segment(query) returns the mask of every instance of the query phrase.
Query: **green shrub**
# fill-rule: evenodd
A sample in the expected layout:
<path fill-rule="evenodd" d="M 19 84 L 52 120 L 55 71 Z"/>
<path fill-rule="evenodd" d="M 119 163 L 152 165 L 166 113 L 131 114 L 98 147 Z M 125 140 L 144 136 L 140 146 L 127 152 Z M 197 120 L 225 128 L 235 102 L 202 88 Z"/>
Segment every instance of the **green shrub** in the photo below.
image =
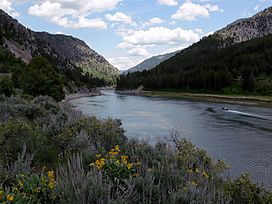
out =
<path fill-rule="evenodd" d="M 24 93 L 29 94 L 34 96 L 45 95 L 52 96 L 55 100 L 60 101 L 64 98 L 63 84 L 60 77 L 56 71 L 54 69 L 47 59 L 40 57 L 36 57 L 38 58 L 34 58 L 22 73 L 22 74 L 19 78 L 20 83 L 19 86 L 23 89 Z"/>
<path fill-rule="evenodd" d="M 255 184 L 251 182 L 249 175 L 244 174 L 246 175 L 241 175 L 238 179 L 234 180 L 228 179 L 225 184 L 225 191 L 231 198 L 231 203 L 236 204 L 236 203 L 243 204 L 265 204 L 272 203 L 272 193 L 265 190 L 264 188 L 260 187 Z"/>
<path fill-rule="evenodd" d="M 4 80 L 0 80 L 0 95 L 3 94 L 6 96 L 10 97 L 14 92 L 14 89 L 13 84 L 11 80 L 7 78 L 2 79 Z"/>

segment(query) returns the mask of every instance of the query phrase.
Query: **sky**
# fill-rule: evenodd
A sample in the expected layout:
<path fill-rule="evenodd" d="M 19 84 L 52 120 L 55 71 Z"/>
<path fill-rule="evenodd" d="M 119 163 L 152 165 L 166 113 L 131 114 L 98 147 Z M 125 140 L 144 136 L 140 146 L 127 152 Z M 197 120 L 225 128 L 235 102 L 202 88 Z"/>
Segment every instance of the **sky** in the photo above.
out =
<path fill-rule="evenodd" d="M 89 46 L 107 59 L 112 64 L 120 70 L 126 70 L 136 65 L 142 61 L 152 56 L 180 50 L 198 41 L 203 37 L 212 33 L 217 30 L 238 19 L 249 17 L 272 5 L 272 0 L 0 0 L 0 9 L 4 10 L 25 26 L 35 31 L 44 31 L 56 34 L 72 35 L 85 41 Z"/>

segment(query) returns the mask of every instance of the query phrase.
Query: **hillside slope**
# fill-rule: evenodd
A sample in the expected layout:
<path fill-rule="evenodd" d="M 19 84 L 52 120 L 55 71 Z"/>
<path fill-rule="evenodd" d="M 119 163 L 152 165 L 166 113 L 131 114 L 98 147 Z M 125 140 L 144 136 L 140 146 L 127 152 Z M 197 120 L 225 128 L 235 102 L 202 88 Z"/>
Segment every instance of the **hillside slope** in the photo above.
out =
<path fill-rule="evenodd" d="M 34 57 L 39 56 L 45 56 L 61 70 L 68 70 L 78 69 L 84 74 L 88 72 L 91 76 L 102 78 L 110 78 L 119 74 L 118 69 L 112 66 L 106 59 L 90 48 L 81 40 L 70 36 L 49 34 L 45 32 L 34 32 L 24 26 L 0 9 L 0 36 L 2 47 L 10 51 L 27 63 Z"/>
<path fill-rule="evenodd" d="M 234 43 L 238 43 L 247 41 L 251 39 L 266 36 L 270 34 L 272 34 L 272 7 L 269 7 L 263 11 L 259 13 L 258 13 L 252 17 L 238 20 L 230 24 L 226 27 L 216 32 L 215 31 L 215 35 L 218 35 L 224 39 L 228 38 L 232 39 Z"/>
<path fill-rule="evenodd" d="M 176 52 L 169 53 L 162 55 L 154 56 L 145 60 L 139 64 L 129 69 L 124 72 L 123 73 L 123 74 L 132 73 L 140 71 L 140 72 L 145 70 L 149 70 L 154 68 L 162 62 L 172 57 L 180 51 L 176 51 Z"/>

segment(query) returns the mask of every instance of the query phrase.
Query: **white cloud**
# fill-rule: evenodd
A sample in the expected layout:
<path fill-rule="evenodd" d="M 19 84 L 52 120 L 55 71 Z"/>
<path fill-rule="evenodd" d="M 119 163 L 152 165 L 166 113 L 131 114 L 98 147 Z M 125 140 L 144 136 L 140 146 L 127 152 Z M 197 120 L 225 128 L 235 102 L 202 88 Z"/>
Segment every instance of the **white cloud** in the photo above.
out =
<path fill-rule="evenodd" d="M 133 22 L 131 17 L 121 12 L 118 12 L 113 15 L 109 14 L 105 15 L 106 19 L 113 22 L 121 22 L 129 24 L 132 24 Z"/>
<path fill-rule="evenodd" d="M 172 30 L 168 28 L 164 27 L 153 27 L 147 30 L 140 30 L 134 31 L 127 33 L 128 34 L 123 37 L 123 42 L 127 45 L 131 44 L 131 45 L 135 46 L 152 45 L 172 44 L 184 42 L 189 43 L 195 42 L 199 40 L 200 38 L 199 34 L 198 34 L 192 30 L 185 30 L 181 28 L 177 28 Z"/>
<path fill-rule="evenodd" d="M 75 29 L 84 28 L 91 28 L 99 30 L 106 29 L 107 27 L 107 23 L 100 19 L 88 19 L 84 17 L 80 17 L 77 21 L 72 21 L 67 18 L 63 17 L 65 18 L 58 17 L 54 17 L 50 19 L 50 21 L 58 25 L 63 27 Z"/>
<path fill-rule="evenodd" d="M 78 24 L 79 28 L 87 28 L 102 29 L 107 29 L 107 25 L 106 22 L 100 19 L 88 19 L 84 17 L 80 17 L 79 19 L 79 23 Z"/>
<path fill-rule="evenodd" d="M 0 9 L 4 10 L 6 12 L 12 16 L 14 17 L 18 17 L 20 14 L 13 9 L 12 6 L 12 0 L 1 0 L 0 3 Z"/>
<path fill-rule="evenodd" d="M 178 0 L 159 0 L 157 1 L 159 5 L 160 4 L 170 6 L 177 6 L 178 4 Z"/>
<path fill-rule="evenodd" d="M 221 12 L 224 10 L 218 9 L 220 8 L 216 5 L 207 4 L 205 5 L 196 4 L 192 2 L 187 0 L 186 2 L 181 5 L 176 13 L 172 15 L 173 20 L 174 19 L 181 20 L 186 20 L 191 21 L 196 20 L 196 18 L 200 16 L 203 17 L 208 17 L 210 16 L 210 12 Z"/>
<path fill-rule="evenodd" d="M 92 19 L 88 18 L 89 15 L 95 13 L 102 12 L 113 9 L 123 0 L 98 0 L 100 1 L 94 0 L 47 0 L 45 1 L 40 1 L 28 8 L 28 13 L 35 16 L 42 17 L 56 24 L 64 27 L 75 28 L 89 28 L 102 29 L 106 29 L 107 26 L 105 22 L 100 19 Z"/>
<path fill-rule="evenodd" d="M 56 2 L 46 1 L 41 4 L 40 5 L 36 4 L 32 6 L 28 9 L 28 13 L 35 16 L 41 17 L 52 18 L 59 17 L 59 18 L 64 16 L 67 15 L 76 15 L 76 11 L 72 9 L 68 8 L 63 8 L 61 4 L 62 3 Z"/>
<path fill-rule="evenodd" d="M 143 60 L 138 58 L 132 57 L 111 57 L 107 59 L 109 60 L 108 61 L 114 66 L 121 70 L 126 70 L 136 65 L 137 64 L 138 64 Z"/>
<path fill-rule="evenodd" d="M 131 56 L 145 56 L 146 57 L 150 55 L 146 49 L 144 48 L 134 48 L 132 49 L 127 53 Z"/>
<path fill-rule="evenodd" d="M 143 23 L 143 27 L 148 26 L 150 26 L 163 23 L 165 21 L 160 18 L 156 17 L 153 18 L 149 19 L 147 22 Z"/>

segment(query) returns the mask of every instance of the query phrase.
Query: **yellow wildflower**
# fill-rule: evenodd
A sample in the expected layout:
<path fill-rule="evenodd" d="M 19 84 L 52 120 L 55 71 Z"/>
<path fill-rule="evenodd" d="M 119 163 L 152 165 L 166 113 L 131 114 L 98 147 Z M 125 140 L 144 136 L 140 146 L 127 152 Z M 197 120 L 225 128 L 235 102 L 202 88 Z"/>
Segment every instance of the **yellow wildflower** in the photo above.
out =
<path fill-rule="evenodd" d="M 52 170 L 50 171 L 48 171 L 48 175 L 49 179 L 54 179 L 54 171 Z"/>
<path fill-rule="evenodd" d="M 196 173 L 199 173 L 199 169 L 197 167 L 195 170 Z"/>
<path fill-rule="evenodd" d="M 40 190 L 37 186 L 33 191 L 33 192 L 38 193 L 40 192 Z"/>
<path fill-rule="evenodd" d="M 195 188 L 197 185 L 198 184 L 194 181 L 192 181 L 192 184 Z"/>
<path fill-rule="evenodd" d="M 209 175 L 205 172 L 201 173 L 203 174 L 204 178 L 209 178 Z"/>
<path fill-rule="evenodd" d="M 127 166 L 129 170 L 132 168 L 133 164 L 131 163 L 130 162 Z"/>
<path fill-rule="evenodd" d="M 52 189 L 56 186 L 55 185 L 54 182 L 50 182 L 48 185 L 49 188 Z"/>
<path fill-rule="evenodd" d="M 116 151 L 120 151 L 119 145 L 116 145 L 115 148 Z"/>
<path fill-rule="evenodd" d="M 105 160 L 106 159 L 102 158 L 98 160 L 96 160 L 95 164 L 98 169 L 101 169 L 105 164 Z"/>
<path fill-rule="evenodd" d="M 9 194 L 8 196 L 7 194 L 7 199 L 9 202 L 13 201 L 14 197 L 13 196 Z"/>
<path fill-rule="evenodd" d="M 116 162 L 117 165 L 120 165 L 120 161 L 118 159 Z"/>
<path fill-rule="evenodd" d="M 128 159 L 128 156 L 124 155 L 120 157 L 123 159 Z"/>
<path fill-rule="evenodd" d="M 96 159 L 95 164 L 97 167 L 98 168 L 99 168 L 101 164 L 100 161 L 101 160 L 97 160 Z"/>
<path fill-rule="evenodd" d="M 125 165 L 126 164 L 128 163 L 127 158 L 129 157 L 125 156 L 121 156 L 122 161 Z"/>
<path fill-rule="evenodd" d="M 109 152 L 110 155 L 118 155 L 120 153 L 113 151 Z"/>

